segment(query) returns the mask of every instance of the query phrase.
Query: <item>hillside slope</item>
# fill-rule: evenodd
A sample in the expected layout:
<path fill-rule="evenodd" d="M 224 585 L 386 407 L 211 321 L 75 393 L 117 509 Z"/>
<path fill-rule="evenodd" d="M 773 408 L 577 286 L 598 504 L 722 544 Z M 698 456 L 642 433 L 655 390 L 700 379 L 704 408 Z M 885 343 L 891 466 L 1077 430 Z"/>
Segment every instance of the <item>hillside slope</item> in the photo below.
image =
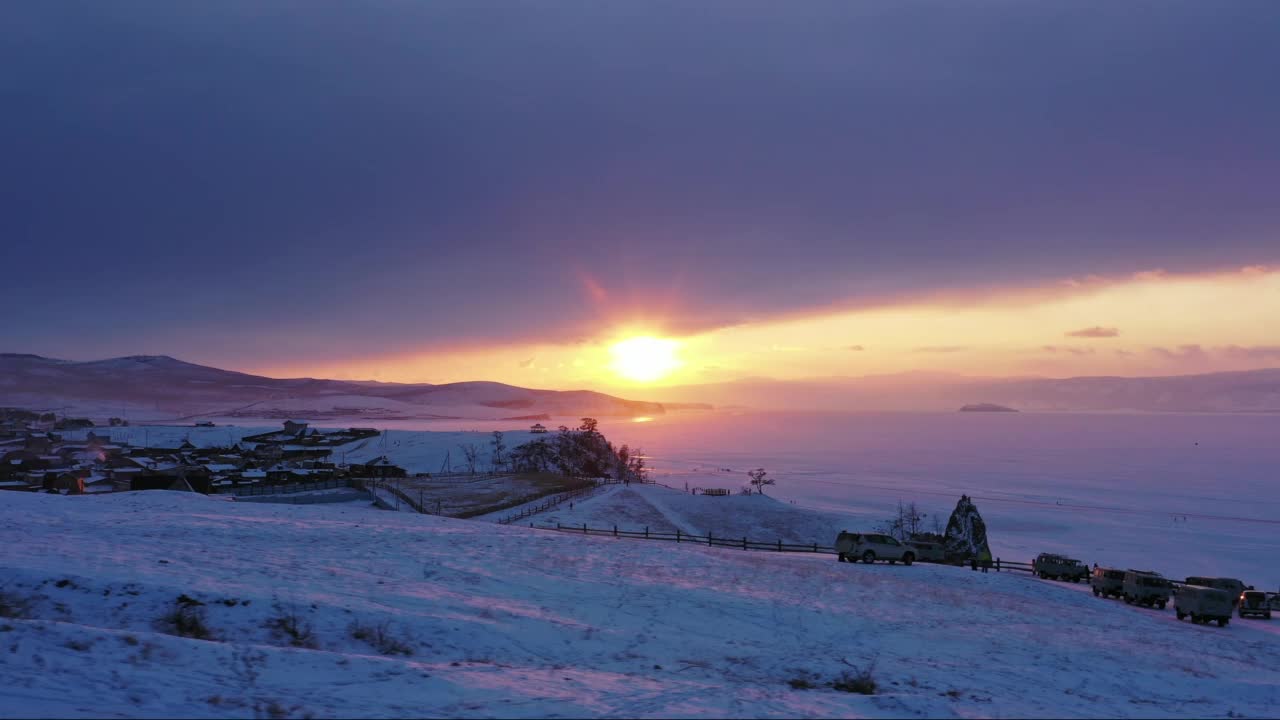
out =
<path fill-rule="evenodd" d="M 573 535 L 370 510 L 364 504 L 303 506 L 233 503 L 189 494 L 155 491 L 82 498 L 8 493 L 0 501 L 0 569 L 7 612 L 28 617 L 0 619 L 1 716 L 250 716 L 639 717 L 1172 716 L 1270 715 L 1280 703 L 1280 679 L 1264 659 L 1274 654 L 1276 636 L 1266 623 L 1235 623 L 1224 629 L 1194 626 L 1031 578 L 942 567 L 844 565 L 826 556 L 784 555 Z M 203 612 L 212 641 L 165 635 L 163 618 L 183 595 Z M 839 692 L 825 685 L 852 666 L 871 669 L 879 690 L 870 696 Z M 289 647 L 289 633 L 269 628 L 273 619 L 291 615 L 305 647 Z M 789 680 L 808 680 L 814 689 L 792 689 Z"/>
<path fill-rule="evenodd" d="M 132 356 L 92 362 L 74 362 L 20 354 L 0 354 L 0 406 L 14 406 L 102 417 L 123 415 L 135 419 L 210 417 L 287 418 L 415 419 L 448 418 L 491 419 L 537 415 L 570 416 L 619 416 L 656 415 L 665 412 L 661 404 L 627 400 L 591 391 L 559 391 L 530 389 L 489 382 L 466 382 L 441 385 L 353 382 L 306 378 L 294 379 L 267 378 L 188 363 L 166 356 Z"/>

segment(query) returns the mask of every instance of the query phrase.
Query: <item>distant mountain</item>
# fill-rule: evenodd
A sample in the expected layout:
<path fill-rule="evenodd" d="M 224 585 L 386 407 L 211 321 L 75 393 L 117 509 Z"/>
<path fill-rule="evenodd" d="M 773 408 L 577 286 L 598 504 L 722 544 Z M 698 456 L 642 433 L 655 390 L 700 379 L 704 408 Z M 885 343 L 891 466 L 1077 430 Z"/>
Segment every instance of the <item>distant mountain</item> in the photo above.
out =
<path fill-rule="evenodd" d="M 309 378 L 289 379 L 269 378 L 188 363 L 166 356 L 132 356 L 87 362 L 75 362 L 25 354 L 0 354 L 0 406 L 13 406 L 98 417 L 121 416 L 137 419 L 181 419 L 199 417 L 304 418 L 309 419 L 348 418 L 352 420 L 460 418 L 485 419 L 537 416 L 635 416 L 663 414 L 666 409 L 659 403 L 627 400 L 591 391 L 558 391 L 529 389 L 491 382 L 466 382 L 436 385 L 341 381 Z"/>
<path fill-rule="evenodd" d="M 1004 412 L 1009 413 L 1018 412 L 1016 409 L 1000 405 L 989 403 L 979 403 L 975 404 L 967 404 L 960 407 L 958 412 Z"/>
<path fill-rule="evenodd" d="M 766 409 L 952 411 L 963 405 L 992 404 L 1033 411 L 1250 412 L 1280 413 L 1280 368 L 1248 371 L 1161 377 L 996 378 L 930 373 L 907 373 L 877 376 L 821 378 L 789 381 L 754 379 L 708 385 L 671 387 L 649 390 L 641 396 L 684 402 L 708 402 L 720 406 L 735 405 Z"/>

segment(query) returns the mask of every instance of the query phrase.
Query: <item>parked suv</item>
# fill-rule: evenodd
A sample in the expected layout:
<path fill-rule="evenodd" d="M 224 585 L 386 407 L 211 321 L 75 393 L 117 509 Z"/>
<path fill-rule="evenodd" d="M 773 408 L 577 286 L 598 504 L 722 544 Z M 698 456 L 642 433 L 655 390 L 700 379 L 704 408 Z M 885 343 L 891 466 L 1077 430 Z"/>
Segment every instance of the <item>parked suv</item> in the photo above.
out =
<path fill-rule="evenodd" d="M 888 535 L 864 533 L 849 533 L 843 530 L 838 536 L 835 545 L 840 562 L 855 562 L 859 559 L 866 563 L 872 563 L 878 560 L 886 560 L 893 564 L 900 560 L 907 565 L 911 565 L 916 557 L 916 551 L 911 547 Z"/>
<path fill-rule="evenodd" d="M 1126 603 L 1150 606 L 1157 606 L 1161 609 L 1165 608 L 1171 596 L 1171 583 L 1161 575 L 1152 571 L 1144 571 L 1130 570 L 1125 573 L 1123 584 L 1123 597 Z"/>
<path fill-rule="evenodd" d="M 1123 587 L 1124 583 L 1125 571 L 1113 568 L 1094 567 L 1090 581 L 1094 596 L 1121 598 L 1124 592 Z"/>
<path fill-rule="evenodd" d="M 1237 604 L 1239 617 L 1254 616 L 1263 617 L 1267 619 L 1271 619 L 1271 608 L 1264 591 L 1247 590 L 1238 595 Z"/>
<path fill-rule="evenodd" d="M 1069 580 L 1076 583 L 1089 577 L 1089 569 L 1078 560 L 1053 553 L 1041 553 L 1032 563 L 1032 570 L 1042 578 Z"/>

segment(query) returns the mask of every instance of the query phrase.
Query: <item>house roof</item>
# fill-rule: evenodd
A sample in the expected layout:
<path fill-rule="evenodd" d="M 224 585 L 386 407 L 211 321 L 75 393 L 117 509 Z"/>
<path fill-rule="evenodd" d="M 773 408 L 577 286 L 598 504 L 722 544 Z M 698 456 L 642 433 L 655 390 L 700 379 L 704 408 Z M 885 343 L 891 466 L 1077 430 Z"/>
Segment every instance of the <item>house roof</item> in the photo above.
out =
<path fill-rule="evenodd" d="M 209 464 L 204 464 L 203 467 L 210 472 L 227 472 L 236 470 L 238 466 L 230 464 L 213 463 Z"/>

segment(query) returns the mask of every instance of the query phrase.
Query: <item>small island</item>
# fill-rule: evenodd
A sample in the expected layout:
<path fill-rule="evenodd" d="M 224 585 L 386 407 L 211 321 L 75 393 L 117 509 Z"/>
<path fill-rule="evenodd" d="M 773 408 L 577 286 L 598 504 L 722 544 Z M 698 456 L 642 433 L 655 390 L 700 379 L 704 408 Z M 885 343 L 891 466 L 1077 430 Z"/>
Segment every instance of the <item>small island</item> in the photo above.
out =
<path fill-rule="evenodd" d="M 968 404 L 959 408 L 959 412 L 1019 412 L 1016 409 L 991 403 L 979 403 L 977 404 Z"/>

